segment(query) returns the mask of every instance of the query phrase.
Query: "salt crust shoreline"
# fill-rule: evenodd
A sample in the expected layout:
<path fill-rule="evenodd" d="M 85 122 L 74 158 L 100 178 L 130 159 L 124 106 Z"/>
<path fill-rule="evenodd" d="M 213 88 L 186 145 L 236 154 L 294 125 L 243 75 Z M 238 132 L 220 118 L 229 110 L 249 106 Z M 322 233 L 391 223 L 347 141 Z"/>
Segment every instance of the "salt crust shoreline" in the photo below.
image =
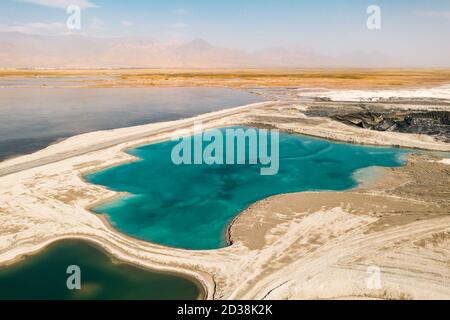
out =
<path fill-rule="evenodd" d="M 0 214 L 3 221 L 9 221 L 1 226 L 2 234 L 0 238 L 0 265 L 14 263 L 22 257 L 40 251 L 50 244 L 63 239 L 79 239 L 91 242 L 101 247 L 114 257 L 126 262 L 154 270 L 184 275 L 192 278 L 199 282 L 203 288 L 206 300 L 215 298 L 216 289 L 215 273 L 227 274 L 226 269 L 229 263 L 220 264 L 225 261 L 229 262 L 242 254 L 250 253 L 239 244 L 218 250 L 206 251 L 192 251 L 169 248 L 137 240 L 120 233 L 105 222 L 105 219 L 91 213 L 90 208 L 118 196 L 113 192 L 104 188 L 87 184 L 82 178 L 85 174 L 136 159 L 123 151 L 140 145 L 153 143 L 170 139 L 174 127 L 189 129 L 184 134 L 192 133 L 191 123 L 196 119 L 204 121 L 204 129 L 246 124 L 249 120 L 245 117 L 269 105 L 285 105 L 280 102 L 270 102 L 236 108 L 190 119 L 85 134 L 70 138 L 33 154 L 11 159 L 0 163 L 0 170 L 6 168 L 36 161 L 44 157 L 63 154 L 65 152 L 83 148 L 87 144 L 92 145 L 140 132 L 144 134 L 149 129 L 161 131 L 153 135 L 147 136 L 102 149 L 90 151 L 67 158 L 0 177 Z M 411 135 L 405 147 L 429 148 L 435 150 L 450 151 L 449 146 L 424 137 L 416 137 L 411 140 Z M 333 135 L 332 129 L 328 129 L 328 137 L 322 132 L 304 128 L 299 133 L 314 135 L 323 138 L 342 138 L 338 135 Z M 388 145 L 385 138 L 390 135 L 371 133 L 369 144 L 374 143 L 373 137 L 380 136 L 380 145 Z M 404 134 L 391 133 L 395 145 L 401 145 Z M 358 139 L 346 142 L 364 143 L 366 137 L 362 133 Z M 291 130 L 280 125 L 281 130 Z M 234 296 L 231 291 L 227 297 Z"/>

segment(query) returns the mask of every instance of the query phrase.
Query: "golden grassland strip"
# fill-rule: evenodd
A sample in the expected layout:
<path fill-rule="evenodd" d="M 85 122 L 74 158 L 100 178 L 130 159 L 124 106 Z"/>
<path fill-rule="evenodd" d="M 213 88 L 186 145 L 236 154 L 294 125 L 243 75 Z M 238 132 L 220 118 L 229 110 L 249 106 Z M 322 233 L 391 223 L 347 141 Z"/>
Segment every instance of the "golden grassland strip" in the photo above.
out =
<path fill-rule="evenodd" d="M 159 86 L 210 86 L 233 87 L 287 87 L 292 86 L 338 88 L 378 88 L 432 86 L 450 83 L 450 69 L 100 69 L 56 70 L 13 70 L 0 70 L 0 77 L 94 77 L 109 77 L 105 79 L 85 80 L 87 86 L 102 87 L 136 87 Z"/>

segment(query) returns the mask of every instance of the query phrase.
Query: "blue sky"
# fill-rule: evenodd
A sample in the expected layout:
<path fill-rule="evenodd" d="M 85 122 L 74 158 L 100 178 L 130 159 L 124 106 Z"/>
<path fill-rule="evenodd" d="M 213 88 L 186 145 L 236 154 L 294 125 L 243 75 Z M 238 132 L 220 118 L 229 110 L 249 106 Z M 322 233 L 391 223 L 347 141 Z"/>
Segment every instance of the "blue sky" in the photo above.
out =
<path fill-rule="evenodd" d="M 195 38 L 202 38 L 216 45 L 247 50 L 254 50 L 274 46 L 301 45 L 322 52 L 337 54 L 353 51 L 378 51 L 396 56 L 414 51 L 420 54 L 429 54 L 438 50 L 450 54 L 450 0 L 371 0 L 325 0 L 321 1 L 287 0 L 143 0 L 2 0 L 0 4 L 0 30 L 51 34 L 61 32 L 67 18 L 65 8 L 70 2 L 82 6 L 82 28 L 81 33 L 94 36 L 108 37 L 113 36 L 147 36 L 166 41 L 183 41 Z M 381 7 L 382 19 L 382 29 L 375 31 L 366 28 L 366 9 L 371 3 Z"/>

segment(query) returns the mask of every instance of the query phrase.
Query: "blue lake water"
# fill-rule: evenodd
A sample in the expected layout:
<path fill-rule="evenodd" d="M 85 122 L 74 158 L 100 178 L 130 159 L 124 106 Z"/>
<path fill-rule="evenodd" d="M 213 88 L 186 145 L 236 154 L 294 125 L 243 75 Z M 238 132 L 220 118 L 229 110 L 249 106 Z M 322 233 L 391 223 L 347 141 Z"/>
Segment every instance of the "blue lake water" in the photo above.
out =
<path fill-rule="evenodd" d="M 33 152 L 41 149 L 58 140 L 83 133 L 145 124 L 155 122 L 176 120 L 218 110 L 263 101 L 260 97 L 241 90 L 236 90 L 220 88 L 87 88 L 28 88 L 24 87 L 14 88 L 0 88 L 0 161 L 7 158 Z M 30 81 L 46 81 L 40 78 L 16 80 L 17 84 L 21 81 L 26 84 Z M 0 86 L 10 79 L 0 79 Z"/>
<path fill-rule="evenodd" d="M 106 214 L 115 227 L 126 234 L 149 241 L 169 246 L 190 249 L 214 249 L 226 246 L 226 228 L 233 218 L 254 202 L 273 195 L 300 191 L 343 190 L 355 187 L 357 183 L 354 178 L 354 173 L 360 169 L 373 166 L 394 167 L 404 164 L 402 155 L 410 151 L 393 148 L 372 147 L 339 143 L 302 136 L 280 133 L 280 168 L 278 174 L 271 176 L 260 176 L 260 165 L 174 165 L 171 159 L 171 153 L 176 142 L 170 141 L 139 147 L 128 152 L 140 158 L 138 161 L 110 168 L 87 176 L 87 180 L 95 184 L 103 185 L 115 191 L 128 192 L 129 196 L 96 208 L 94 212 Z"/>

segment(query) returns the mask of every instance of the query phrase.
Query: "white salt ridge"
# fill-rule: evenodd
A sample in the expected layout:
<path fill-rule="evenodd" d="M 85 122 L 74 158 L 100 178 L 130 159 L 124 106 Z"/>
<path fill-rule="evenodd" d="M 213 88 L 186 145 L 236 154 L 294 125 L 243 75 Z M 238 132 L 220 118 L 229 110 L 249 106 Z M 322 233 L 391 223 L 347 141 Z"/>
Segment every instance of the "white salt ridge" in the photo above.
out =
<path fill-rule="evenodd" d="M 297 94 L 300 98 L 305 96 L 312 97 L 329 98 L 335 101 L 376 101 L 380 99 L 397 98 L 423 98 L 450 99 L 450 84 L 433 88 L 408 89 L 384 90 L 330 90 L 324 89 L 308 90 L 298 89 L 299 93 Z"/>

